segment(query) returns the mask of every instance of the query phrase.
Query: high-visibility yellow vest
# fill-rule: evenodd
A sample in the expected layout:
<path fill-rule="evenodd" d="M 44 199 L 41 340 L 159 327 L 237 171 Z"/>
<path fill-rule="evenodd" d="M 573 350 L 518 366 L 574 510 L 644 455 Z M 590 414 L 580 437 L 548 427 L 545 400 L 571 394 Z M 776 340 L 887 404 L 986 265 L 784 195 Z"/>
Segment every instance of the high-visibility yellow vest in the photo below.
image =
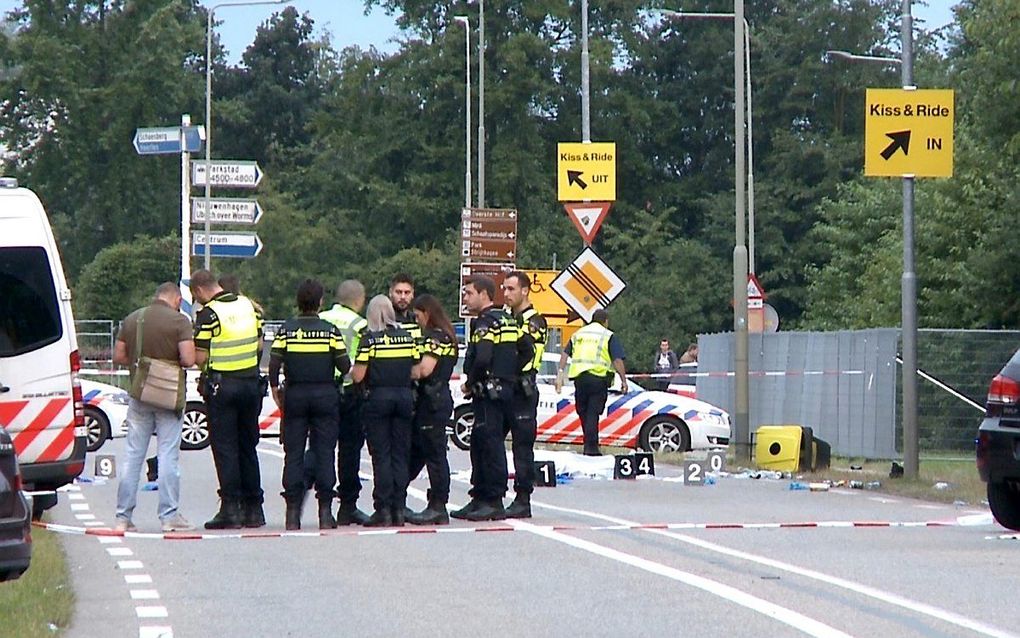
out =
<path fill-rule="evenodd" d="M 571 360 L 568 372 L 569 378 L 573 379 L 585 372 L 598 376 L 607 376 L 613 371 L 612 362 L 609 351 L 609 342 L 614 333 L 600 324 L 593 322 L 579 329 L 571 338 Z"/>
<path fill-rule="evenodd" d="M 344 343 L 352 363 L 358 351 L 361 336 L 367 325 L 367 321 L 352 309 L 340 304 L 336 304 L 331 308 L 319 313 L 320 318 L 336 326 L 340 331 L 343 337 Z M 349 372 L 343 378 L 343 386 L 349 386 L 354 384 Z"/>
<path fill-rule="evenodd" d="M 540 370 L 548 335 L 548 328 L 545 320 L 532 305 L 521 313 L 521 327 L 523 331 L 531 336 L 534 344 L 534 357 L 530 363 L 526 366 L 523 372 L 536 372 Z M 538 320 L 533 322 L 532 319 L 537 316 Z"/>
<path fill-rule="evenodd" d="M 228 302 L 220 300 L 212 300 L 207 304 L 215 313 L 220 326 L 219 334 L 211 336 L 208 365 L 209 370 L 223 372 L 236 372 L 258 367 L 259 327 L 257 315 L 252 302 L 244 296 L 238 296 L 236 300 Z"/>

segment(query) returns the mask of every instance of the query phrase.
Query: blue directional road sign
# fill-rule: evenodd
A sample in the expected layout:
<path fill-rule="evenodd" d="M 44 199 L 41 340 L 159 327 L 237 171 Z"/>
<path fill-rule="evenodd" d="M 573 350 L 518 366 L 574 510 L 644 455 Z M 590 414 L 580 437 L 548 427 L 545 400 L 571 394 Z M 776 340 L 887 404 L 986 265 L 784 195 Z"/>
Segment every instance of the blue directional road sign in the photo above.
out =
<path fill-rule="evenodd" d="M 214 232 L 210 235 L 210 257 L 233 258 L 253 258 L 261 252 L 263 244 L 257 234 L 240 232 Z M 193 232 L 192 237 L 192 256 L 204 256 L 206 239 L 204 232 Z"/>
<path fill-rule="evenodd" d="M 159 154 L 194 153 L 201 150 L 205 135 L 204 126 L 144 128 L 137 129 L 133 140 L 135 151 L 140 155 Z M 182 144 L 182 130 L 184 143 Z"/>

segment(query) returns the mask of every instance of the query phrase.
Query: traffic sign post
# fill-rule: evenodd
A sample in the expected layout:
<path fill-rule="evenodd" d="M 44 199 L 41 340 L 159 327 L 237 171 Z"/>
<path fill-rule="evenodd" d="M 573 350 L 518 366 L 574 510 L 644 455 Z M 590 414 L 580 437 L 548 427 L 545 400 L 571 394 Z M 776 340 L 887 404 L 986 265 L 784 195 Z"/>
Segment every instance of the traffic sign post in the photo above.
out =
<path fill-rule="evenodd" d="M 564 205 L 565 210 L 584 240 L 586 244 L 591 244 L 601 225 L 612 206 L 612 202 L 571 203 L 567 201 Z"/>
<path fill-rule="evenodd" d="M 876 177 L 951 177 L 953 173 L 954 129 L 954 90 L 896 89 L 867 89 L 865 111 L 865 175 Z"/>
<path fill-rule="evenodd" d="M 569 201 L 616 201 L 616 142 L 581 143 L 560 142 L 557 148 L 557 168 L 558 200 L 562 202 Z"/>
<path fill-rule="evenodd" d="M 523 270 L 528 276 L 531 281 L 529 293 L 529 300 L 534 308 L 546 319 L 549 326 L 560 328 L 565 327 L 569 320 L 570 309 L 560 296 L 551 287 L 552 281 L 559 275 L 559 271 L 553 270 Z"/>
<path fill-rule="evenodd" d="M 470 278 L 477 275 L 482 275 L 492 278 L 496 284 L 496 296 L 493 302 L 498 308 L 504 304 L 502 284 L 505 276 L 515 268 L 514 263 L 462 263 L 460 267 L 460 289 L 463 290 Z M 461 299 L 459 306 L 459 315 L 463 318 L 475 317 L 467 308 Z"/>
<path fill-rule="evenodd" d="M 263 213 L 262 209 L 256 200 L 224 198 L 210 198 L 209 205 L 211 212 L 209 222 L 219 224 L 240 224 L 253 225 L 258 223 Z M 206 221 L 206 201 L 203 197 L 192 200 L 191 219 L 192 223 L 202 223 Z"/>
<path fill-rule="evenodd" d="M 748 324 L 748 332 L 755 333 L 761 333 L 765 331 L 765 318 L 764 301 L 765 297 L 764 290 L 754 273 L 748 273 L 747 294 Z"/>
<path fill-rule="evenodd" d="M 591 321 L 593 313 L 598 309 L 607 307 L 626 289 L 626 284 L 590 247 L 586 247 L 574 261 L 552 281 L 551 287 L 571 309 L 587 322 Z"/>
<path fill-rule="evenodd" d="M 209 248 L 212 257 L 237 258 L 253 258 L 261 252 L 263 244 L 257 234 L 240 232 L 213 232 L 209 234 Z M 193 235 L 192 256 L 201 256 L 205 254 L 206 242 L 206 233 L 197 231 Z"/>
<path fill-rule="evenodd" d="M 257 162 L 248 160 L 220 160 L 211 162 L 211 186 L 221 187 L 252 188 L 257 187 L 263 177 L 263 173 Z M 205 161 L 192 161 L 192 185 L 198 187 L 203 187 L 207 185 L 206 177 L 207 173 Z"/>
<path fill-rule="evenodd" d="M 138 155 L 192 153 L 200 151 L 205 137 L 205 130 L 203 126 L 181 126 L 173 127 L 137 128 L 133 140 L 133 145 Z"/>
<path fill-rule="evenodd" d="M 495 262 L 499 263 L 514 262 L 516 255 L 517 227 L 518 212 L 514 209 L 463 208 L 461 215 L 461 259 L 470 262 Z"/>

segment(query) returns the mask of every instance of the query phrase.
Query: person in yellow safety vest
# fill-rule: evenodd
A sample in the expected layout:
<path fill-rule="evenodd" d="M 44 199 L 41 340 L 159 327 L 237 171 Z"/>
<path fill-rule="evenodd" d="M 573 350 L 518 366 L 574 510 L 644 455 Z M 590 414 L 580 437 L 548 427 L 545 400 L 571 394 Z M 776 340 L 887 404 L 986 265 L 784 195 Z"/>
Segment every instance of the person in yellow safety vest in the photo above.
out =
<path fill-rule="evenodd" d="M 507 518 L 531 518 L 530 496 L 534 489 L 535 474 L 534 457 L 534 447 L 537 430 L 537 413 L 539 397 L 537 382 L 537 374 L 540 367 L 547 340 L 548 328 L 546 320 L 532 305 L 529 298 L 531 278 L 523 271 L 512 271 L 505 276 L 503 284 L 504 299 L 516 322 L 523 332 L 523 337 L 531 342 L 535 355 L 523 365 L 514 396 L 514 408 L 515 418 L 511 425 L 504 427 L 504 435 L 512 433 L 512 449 L 515 472 L 514 485 L 515 499 L 506 510 Z"/>
<path fill-rule="evenodd" d="M 602 308 L 593 313 L 592 321 L 574 333 L 561 355 L 556 382 L 556 391 L 560 394 L 564 382 L 563 373 L 569 356 L 570 365 L 567 375 L 574 383 L 574 393 L 575 409 L 581 422 L 584 441 L 583 454 L 593 456 L 600 456 L 598 427 L 600 416 L 605 407 L 614 369 L 620 378 L 622 393 L 628 392 L 625 363 L 626 355 L 620 340 L 608 327 L 608 313 Z"/>
<path fill-rule="evenodd" d="M 353 524 L 363 525 L 370 517 L 358 508 L 357 504 L 362 485 L 359 476 L 360 460 L 365 441 L 361 418 L 362 404 L 361 395 L 356 390 L 352 377 L 348 373 L 343 378 L 340 390 L 337 465 L 338 482 L 337 493 L 340 503 L 336 516 L 337 526 L 347 526 Z M 367 321 L 359 314 L 365 305 L 365 288 L 361 281 L 350 279 L 340 282 L 335 292 L 336 303 L 329 309 L 321 312 L 319 316 L 340 329 L 347 350 L 352 360 L 356 354 L 362 337 L 367 328 Z"/>
<path fill-rule="evenodd" d="M 204 305 L 195 322 L 196 362 L 205 372 L 207 386 L 205 390 L 209 435 L 218 480 L 221 505 L 218 513 L 204 525 L 206 529 L 236 529 L 242 527 L 260 527 L 265 525 L 260 470 L 256 450 L 259 439 L 258 417 L 265 392 L 259 372 L 259 360 L 263 323 L 262 318 L 249 299 L 222 289 L 210 271 L 202 269 L 191 274 L 190 287 L 194 299 Z"/>

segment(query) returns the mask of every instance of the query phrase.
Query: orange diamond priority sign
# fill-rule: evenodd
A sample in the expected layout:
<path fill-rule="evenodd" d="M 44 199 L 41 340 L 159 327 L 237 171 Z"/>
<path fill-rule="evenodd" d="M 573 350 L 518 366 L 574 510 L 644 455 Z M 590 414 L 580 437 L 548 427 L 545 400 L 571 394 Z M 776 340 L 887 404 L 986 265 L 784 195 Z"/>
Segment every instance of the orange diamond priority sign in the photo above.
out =
<path fill-rule="evenodd" d="M 626 284 L 590 247 L 586 247 L 572 263 L 553 280 L 551 287 L 564 301 L 568 306 L 587 322 L 590 322 L 595 311 L 601 308 L 606 308 L 626 289 Z"/>

